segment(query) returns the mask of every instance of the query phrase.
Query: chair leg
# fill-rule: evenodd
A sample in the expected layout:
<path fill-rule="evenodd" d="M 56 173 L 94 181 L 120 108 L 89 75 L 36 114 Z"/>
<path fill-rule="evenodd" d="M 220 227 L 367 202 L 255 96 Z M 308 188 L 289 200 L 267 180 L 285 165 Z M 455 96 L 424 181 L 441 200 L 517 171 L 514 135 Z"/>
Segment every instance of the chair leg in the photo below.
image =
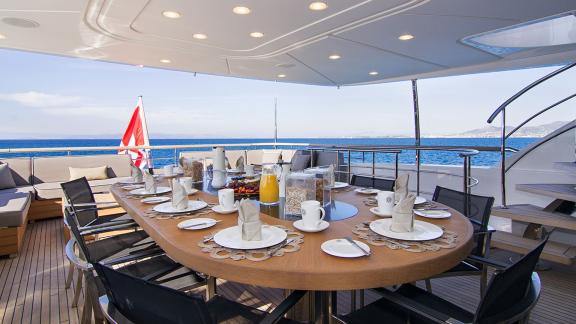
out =
<path fill-rule="evenodd" d="M 425 279 L 426 290 L 430 293 L 432 293 L 432 289 L 431 280 L 429 279 Z"/>
<path fill-rule="evenodd" d="M 480 294 L 481 298 L 483 298 L 486 292 L 488 279 L 488 270 L 486 266 L 484 266 L 481 272 L 480 281 Z"/>
<path fill-rule="evenodd" d="M 356 302 L 356 290 L 352 290 L 351 292 L 350 290 L 350 312 L 352 312 L 356 310 L 357 303 Z"/>
<path fill-rule="evenodd" d="M 90 272 L 85 275 L 86 282 L 85 284 L 86 288 L 86 292 L 89 297 L 92 311 L 96 323 L 104 323 L 105 319 L 101 309 L 99 305 L 99 301 L 98 290 L 95 282 L 96 278 Z"/>
<path fill-rule="evenodd" d="M 70 287 L 72 282 L 75 269 L 75 267 L 73 263 L 70 263 L 67 277 L 66 278 L 65 285 L 65 289 L 69 289 Z"/>
<path fill-rule="evenodd" d="M 82 288 L 83 277 L 83 273 L 82 271 L 78 271 L 78 275 L 76 284 L 74 292 L 74 295 L 72 303 L 72 307 L 77 307 L 78 301 Z"/>
<path fill-rule="evenodd" d="M 89 293 L 86 291 L 84 295 L 84 302 L 81 319 L 81 323 L 84 324 L 91 324 L 92 320 L 92 301 Z"/>

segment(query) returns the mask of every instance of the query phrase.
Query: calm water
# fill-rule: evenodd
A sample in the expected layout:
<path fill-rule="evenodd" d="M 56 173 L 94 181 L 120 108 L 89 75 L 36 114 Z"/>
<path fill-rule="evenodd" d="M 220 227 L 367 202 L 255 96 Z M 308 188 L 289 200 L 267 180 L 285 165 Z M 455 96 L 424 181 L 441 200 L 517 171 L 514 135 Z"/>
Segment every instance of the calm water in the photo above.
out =
<path fill-rule="evenodd" d="M 60 139 L 56 140 L 0 140 L 0 148 L 32 148 L 57 147 L 118 146 L 121 140 L 107 139 Z M 407 138 L 312 138 L 310 139 L 280 139 L 281 142 L 350 145 L 414 145 L 414 139 Z M 499 139 L 495 138 L 422 138 L 422 145 L 453 146 L 499 146 Z M 150 143 L 154 145 L 210 144 L 227 143 L 257 143 L 272 142 L 271 139 L 154 139 Z M 457 153 L 449 152 L 423 152 L 421 156 L 423 164 L 460 165 L 462 160 Z M 174 156 L 180 152 L 193 149 L 183 150 L 152 150 L 155 168 L 166 164 L 174 163 Z M 496 164 L 499 160 L 498 152 L 482 152 L 473 159 L 473 166 L 490 166 Z M 520 149 L 537 140 L 537 138 L 513 138 L 508 140 L 508 145 Z M 351 157 L 353 162 L 372 162 L 372 154 L 353 153 Z M 12 154 L 0 154 L 0 157 L 31 156 L 46 156 L 65 155 L 65 153 Z M 400 156 L 400 163 L 414 163 L 414 151 L 404 151 Z M 394 161 L 394 154 L 376 154 L 376 163 L 389 163 Z M 111 151 L 72 152 L 71 155 L 105 154 L 110 154 Z"/>

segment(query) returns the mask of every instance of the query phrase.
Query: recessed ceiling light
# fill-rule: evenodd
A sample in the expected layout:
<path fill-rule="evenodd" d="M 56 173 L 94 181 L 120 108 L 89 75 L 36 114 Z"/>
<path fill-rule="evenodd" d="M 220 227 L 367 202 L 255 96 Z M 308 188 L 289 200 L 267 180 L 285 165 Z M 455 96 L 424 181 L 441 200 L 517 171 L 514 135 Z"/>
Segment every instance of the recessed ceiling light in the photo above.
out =
<path fill-rule="evenodd" d="M 332 56 L 331 54 L 328 58 L 331 60 L 337 60 L 341 58 L 341 56 L 337 54 L 333 54 Z"/>
<path fill-rule="evenodd" d="M 309 9 L 311 10 L 318 11 L 325 10 L 328 6 L 325 2 L 319 1 L 315 1 L 311 3 L 310 2 Z"/>
<path fill-rule="evenodd" d="M 414 39 L 414 36 L 410 34 L 403 34 L 398 37 L 399 40 L 405 41 Z"/>
<path fill-rule="evenodd" d="M 284 78 L 287 76 L 284 74 L 278 74 L 277 77 L 280 78 Z"/>
<path fill-rule="evenodd" d="M 167 64 L 171 63 L 171 60 L 167 59 L 161 59 L 160 62 L 163 63 Z"/>
<path fill-rule="evenodd" d="M 6 39 L 6 36 L 2 34 L 0 34 L 0 40 L 5 39 Z"/>
<path fill-rule="evenodd" d="M 372 71 L 368 73 L 370 74 L 368 75 L 375 76 L 379 74 L 377 71 Z"/>
<path fill-rule="evenodd" d="M 182 16 L 179 12 L 173 11 L 163 11 L 162 14 L 164 17 L 172 19 L 177 19 L 181 17 Z"/>
<path fill-rule="evenodd" d="M 250 36 L 254 38 L 260 38 L 264 36 L 264 34 L 260 32 L 253 32 L 249 34 L 251 35 Z"/>
<path fill-rule="evenodd" d="M 246 15 L 250 13 L 251 11 L 248 7 L 238 6 L 236 7 L 234 7 L 233 10 L 234 13 L 240 15 Z"/>
<path fill-rule="evenodd" d="M 207 39 L 207 35 L 199 33 L 195 33 L 197 34 L 193 34 L 193 38 L 201 40 Z"/>
<path fill-rule="evenodd" d="M 141 64 L 139 65 L 137 65 L 137 67 L 142 68 L 145 66 Z"/>

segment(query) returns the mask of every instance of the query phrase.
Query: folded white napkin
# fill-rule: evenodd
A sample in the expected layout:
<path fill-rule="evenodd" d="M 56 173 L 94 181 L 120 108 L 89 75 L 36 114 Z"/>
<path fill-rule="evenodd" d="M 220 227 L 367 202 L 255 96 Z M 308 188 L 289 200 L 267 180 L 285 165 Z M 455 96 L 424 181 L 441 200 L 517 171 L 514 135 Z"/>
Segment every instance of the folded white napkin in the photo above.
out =
<path fill-rule="evenodd" d="M 413 231 L 414 223 L 414 216 L 413 212 L 414 202 L 416 198 L 416 194 L 410 193 L 395 206 L 392 211 L 392 220 L 390 230 L 394 232 L 409 232 Z"/>
<path fill-rule="evenodd" d="M 172 179 L 172 205 L 175 209 L 180 210 L 185 210 L 188 206 L 188 196 L 185 188 L 179 183 L 177 179 Z"/>
<path fill-rule="evenodd" d="M 260 220 L 260 214 L 258 206 L 255 203 L 248 199 L 242 199 L 239 204 L 238 209 L 239 216 L 238 219 L 238 226 L 241 232 L 242 240 L 251 241 L 258 241 L 262 240 L 262 224 Z"/>
<path fill-rule="evenodd" d="M 236 161 L 235 163 L 235 167 L 241 172 L 244 172 L 244 164 L 245 166 L 244 156 L 240 156 Z"/>
<path fill-rule="evenodd" d="M 149 172 L 145 171 L 143 175 L 144 180 L 145 184 L 145 191 L 148 193 L 156 193 L 157 191 L 157 186 L 154 177 Z"/>
<path fill-rule="evenodd" d="M 395 182 L 394 189 L 394 194 L 395 192 L 394 198 L 395 202 L 398 202 L 405 198 L 408 194 L 408 188 L 409 174 L 403 174 L 398 176 Z"/>
<path fill-rule="evenodd" d="M 142 182 L 143 181 L 143 177 L 142 170 L 134 165 L 132 163 L 131 165 L 131 176 L 133 180 L 134 183 Z"/>

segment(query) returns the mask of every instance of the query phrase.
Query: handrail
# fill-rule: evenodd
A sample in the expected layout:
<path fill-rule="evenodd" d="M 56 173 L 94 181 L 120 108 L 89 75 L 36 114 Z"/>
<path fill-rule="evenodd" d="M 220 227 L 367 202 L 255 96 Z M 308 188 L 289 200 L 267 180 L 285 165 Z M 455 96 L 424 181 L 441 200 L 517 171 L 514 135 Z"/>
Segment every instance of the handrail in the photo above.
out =
<path fill-rule="evenodd" d="M 525 93 L 543 82 L 576 66 L 576 61 L 563 67 L 548 74 L 533 82 L 519 91 L 514 95 L 507 100 L 496 109 L 491 115 L 487 121 L 488 124 L 492 123 L 495 118 L 500 114 L 500 112 L 504 111 L 506 107 L 517 99 Z"/>
<path fill-rule="evenodd" d="M 495 118 L 501 113 L 502 114 L 501 121 L 501 128 L 500 149 L 501 159 L 500 164 L 501 192 L 501 203 L 503 208 L 507 208 L 506 199 L 506 173 L 508 169 L 506 166 L 506 153 L 509 149 L 506 145 L 506 141 L 510 136 L 516 132 L 522 127 L 535 118 L 545 112 L 557 106 L 566 101 L 567 101 L 576 95 L 569 96 L 542 110 L 533 115 L 511 131 L 510 133 L 506 134 L 506 107 L 533 88 L 542 83 L 576 66 L 576 62 L 573 62 L 544 76 L 525 87 L 519 91 L 499 106 L 491 115 L 486 122 L 491 124 Z"/>
<path fill-rule="evenodd" d="M 246 147 L 269 146 L 299 146 L 308 147 L 310 143 L 235 143 L 231 144 L 219 143 L 213 143 L 211 144 L 200 144 L 178 145 L 160 145 L 138 146 L 107 146 L 85 147 L 63 147 L 41 148 L 16 148 L 0 149 L 0 154 L 13 153 L 38 153 L 61 152 L 88 151 L 120 151 L 127 150 L 150 149 L 158 150 L 175 149 L 198 148 L 211 148 L 215 146 L 234 147 Z"/>
<path fill-rule="evenodd" d="M 575 97 L 576 97 L 576 93 L 575 93 L 545 108 L 534 114 L 529 118 L 527 119 L 507 134 L 505 138 L 507 139 L 513 134 L 525 125 L 537 117 L 549 110 Z"/>

